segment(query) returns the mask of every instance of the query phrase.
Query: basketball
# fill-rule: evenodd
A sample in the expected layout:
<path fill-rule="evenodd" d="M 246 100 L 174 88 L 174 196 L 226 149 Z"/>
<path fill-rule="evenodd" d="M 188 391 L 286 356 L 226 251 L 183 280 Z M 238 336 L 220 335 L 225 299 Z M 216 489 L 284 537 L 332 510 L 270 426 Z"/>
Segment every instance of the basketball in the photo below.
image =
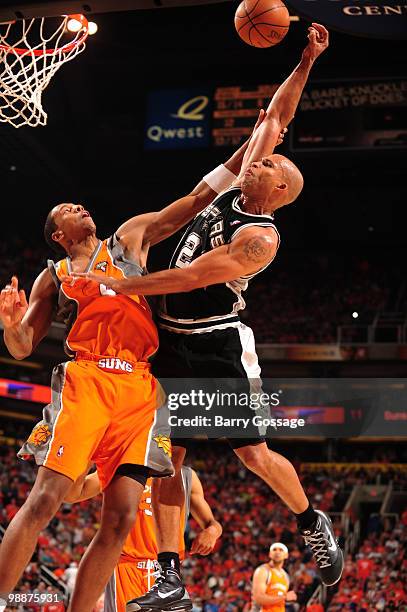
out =
<path fill-rule="evenodd" d="M 279 43 L 287 33 L 290 25 L 289 12 L 285 5 L 279 0 L 243 0 L 236 10 L 235 17 L 235 24 L 236 30 L 242 40 L 252 46 L 260 48 L 265 48 L 273 46 Z"/>

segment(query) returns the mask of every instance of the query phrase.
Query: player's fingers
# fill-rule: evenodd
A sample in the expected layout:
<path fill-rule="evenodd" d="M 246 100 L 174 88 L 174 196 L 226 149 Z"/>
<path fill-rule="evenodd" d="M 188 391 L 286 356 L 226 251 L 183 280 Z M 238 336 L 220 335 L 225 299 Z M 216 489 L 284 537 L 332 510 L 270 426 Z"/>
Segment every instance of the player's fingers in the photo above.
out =
<path fill-rule="evenodd" d="M 76 279 L 77 278 L 86 278 L 87 280 L 96 282 L 102 284 L 102 283 L 107 285 L 114 280 L 109 277 L 104 276 L 103 274 L 87 273 L 72 273 L 72 277 Z"/>
<path fill-rule="evenodd" d="M 21 290 L 17 293 L 19 293 L 20 302 L 20 306 L 24 308 L 29 306 L 26 298 L 25 290 Z"/>
<path fill-rule="evenodd" d="M 192 552 L 195 554 L 203 554 L 201 553 L 202 547 L 203 546 L 199 543 L 196 544 L 194 543 L 191 549 L 191 553 Z"/>
<path fill-rule="evenodd" d="M 18 280 L 16 276 L 13 276 L 11 280 L 11 286 L 14 290 L 18 291 Z"/>
<path fill-rule="evenodd" d="M 312 27 L 316 30 L 317 34 L 318 42 L 324 42 L 328 39 L 329 35 L 329 33 L 327 29 L 322 25 L 317 23 L 312 23 Z"/>
<path fill-rule="evenodd" d="M 9 301 L 14 299 L 15 292 L 12 288 L 11 285 L 6 285 L 6 287 L 1 292 L 3 296 L 6 301 L 8 300 Z"/>
<path fill-rule="evenodd" d="M 15 300 L 12 292 L 10 291 L 5 290 L 5 292 L 3 300 L 3 307 L 6 312 L 11 313 L 13 312 L 14 308 Z"/>
<path fill-rule="evenodd" d="M 311 24 L 311 28 L 312 27 L 318 31 L 320 33 L 328 34 L 328 30 L 323 25 L 316 22 L 312 22 Z"/>
<path fill-rule="evenodd" d="M 65 275 L 60 278 L 61 282 L 64 283 L 68 284 L 70 286 L 74 286 L 76 279 L 75 277 L 74 279 L 74 275 Z"/>
<path fill-rule="evenodd" d="M 6 306 L 5 294 L 2 292 L 5 290 L 3 290 L 0 295 L 0 310 L 3 312 L 5 312 Z"/>

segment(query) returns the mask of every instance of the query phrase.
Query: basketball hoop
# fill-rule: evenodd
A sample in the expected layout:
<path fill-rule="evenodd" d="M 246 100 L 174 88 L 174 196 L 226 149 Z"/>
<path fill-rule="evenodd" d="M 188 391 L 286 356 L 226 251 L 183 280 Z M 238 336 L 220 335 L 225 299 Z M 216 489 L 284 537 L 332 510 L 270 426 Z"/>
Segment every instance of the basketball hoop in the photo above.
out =
<path fill-rule="evenodd" d="M 17 128 L 26 125 L 33 127 L 47 124 L 47 115 L 42 105 L 42 94 L 52 78 L 62 65 L 73 59 L 85 49 L 85 44 L 88 34 L 88 21 L 83 15 L 71 15 L 58 18 L 36 18 L 0 24 L 0 122 L 8 123 Z M 68 32 L 67 23 L 71 18 L 81 23 L 77 32 Z"/>

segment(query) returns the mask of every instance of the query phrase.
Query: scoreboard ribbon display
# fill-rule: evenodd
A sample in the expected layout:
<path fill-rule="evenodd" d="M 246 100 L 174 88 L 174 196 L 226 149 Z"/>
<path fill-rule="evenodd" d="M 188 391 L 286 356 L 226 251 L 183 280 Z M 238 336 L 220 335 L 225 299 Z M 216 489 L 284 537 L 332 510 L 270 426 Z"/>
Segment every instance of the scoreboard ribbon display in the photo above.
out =
<path fill-rule="evenodd" d="M 407 78 L 385 77 L 381 79 L 366 79 L 314 82 L 309 83 L 306 87 L 294 120 L 289 129 L 290 150 L 297 151 L 403 148 L 407 146 Z M 238 147 L 251 133 L 260 108 L 266 108 L 279 84 L 261 84 L 249 86 L 218 86 L 211 90 L 207 88 L 153 92 L 148 97 L 147 121 L 145 131 L 145 149 L 152 150 L 175 148 Z"/>
<path fill-rule="evenodd" d="M 386 78 L 382 79 L 357 80 L 345 80 L 341 82 L 320 82 L 310 83 L 305 89 L 290 132 L 290 143 L 292 151 L 309 151 L 341 149 L 368 149 L 403 148 L 407 146 L 407 79 Z"/>

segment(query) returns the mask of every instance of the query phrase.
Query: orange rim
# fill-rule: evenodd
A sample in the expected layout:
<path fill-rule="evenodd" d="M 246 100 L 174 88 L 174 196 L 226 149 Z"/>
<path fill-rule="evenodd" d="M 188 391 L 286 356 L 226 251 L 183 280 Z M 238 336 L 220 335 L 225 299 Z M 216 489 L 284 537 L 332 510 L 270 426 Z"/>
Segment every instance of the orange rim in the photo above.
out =
<path fill-rule="evenodd" d="M 44 50 L 40 49 L 34 49 L 14 47 L 6 44 L 0 44 L 0 50 L 8 52 L 12 52 L 18 55 L 33 55 L 37 57 L 56 54 L 59 53 L 68 53 L 85 41 L 89 34 L 88 21 L 86 17 L 82 16 L 82 26 L 83 32 L 80 38 L 58 48 L 53 48 Z M 72 15 L 66 16 L 72 18 Z"/>

